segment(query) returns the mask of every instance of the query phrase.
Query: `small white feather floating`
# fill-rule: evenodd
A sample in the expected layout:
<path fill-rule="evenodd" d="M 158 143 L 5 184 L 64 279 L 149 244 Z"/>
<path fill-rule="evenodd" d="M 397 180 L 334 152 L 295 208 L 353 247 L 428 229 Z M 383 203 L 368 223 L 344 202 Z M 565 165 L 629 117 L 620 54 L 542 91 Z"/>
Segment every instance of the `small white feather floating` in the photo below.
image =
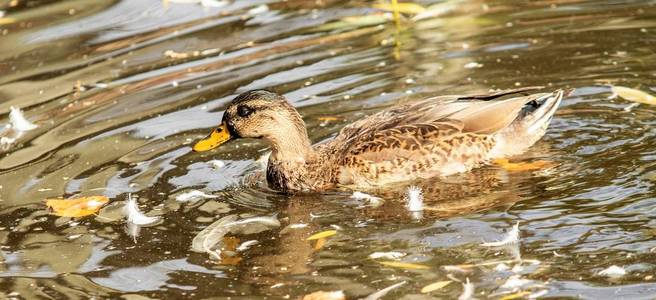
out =
<path fill-rule="evenodd" d="M 515 244 L 519 242 L 519 222 L 517 222 L 510 231 L 508 231 L 506 235 L 502 240 L 495 242 L 485 242 L 481 244 L 482 246 L 489 247 L 495 247 L 508 245 Z"/>
<path fill-rule="evenodd" d="M 279 227 L 280 223 L 276 216 L 263 216 L 250 218 L 246 219 L 238 220 L 238 216 L 233 214 L 224 217 L 211 224 L 197 234 L 192 241 L 191 250 L 195 252 L 206 252 L 216 259 L 220 259 L 220 251 L 212 249 L 221 242 L 224 236 L 229 233 L 238 234 L 255 234 L 273 228 Z"/>
<path fill-rule="evenodd" d="M 137 237 L 139 236 L 141 228 L 140 226 L 129 222 L 127 222 L 126 232 L 128 235 L 129 236 L 133 238 L 134 243 L 137 243 Z"/>
<path fill-rule="evenodd" d="M 124 212 L 126 216 L 129 223 L 137 225 L 145 225 L 152 224 L 160 219 L 157 217 L 152 217 L 144 215 L 139 209 L 137 204 L 136 199 L 132 198 L 131 194 L 128 194 L 128 199 L 124 208 Z"/>
<path fill-rule="evenodd" d="M 374 259 L 382 258 L 389 259 L 397 259 L 402 257 L 406 255 L 405 253 L 399 252 L 375 252 L 371 254 L 370 253 L 369 258 Z"/>
<path fill-rule="evenodd" d="M 219 160 L 211 160 L 206 163 L 210 164 L 214 169 L 219 169 L 224 167 L 225 165 L 225 163 L 223 161 Z"/>
<path fill-rule="evenodd" d="M 12 106 L 11 108 L 10 106 L 10 113 L 9 117 L 10 119 L 10 123 L 15 130 L 22 131 L 27 131 L 32 130 L 37 128 L 38 126 L 32 123 L 25 118 L 21 110 L 18 108 Z"/>
<path fill-rule="evenodd" d="M 528 279 L 524 279 L 519 275 L 514 275 L 509 277 L 506 281 L 501 287 L 501 288 L 514 290 L 515 289 L 521 288 L 527 285 L 529 285 L 533 283 L 533 281 Z"/>
<path fill-rule="evenodd" d="M 369 295 L 363 300 L 377 300 L 381 298 L 387 294 L 392 290 L 397 288 L 407 283 L 405 282 L 407 281 L 403 281 L 387 287 Z"/>
<path fill-rule="evenodd" d="M 381 198 L 361 192 L 357 191 L 355 191 L 351 196 L 352 199 L 368 201 L 372 206 L 377 207 L 383 204 L 383 202 Z"/>
<path fill-rule="evenodd" d="M 414 186 L 410 186 L 407 190 L 406 201 L 407 201 L 406 206 L 409 212 L 416 212 L 423 211 L 423 195 L 422 190 L 418 187 Z"/>
<path fill-rule="evenodd" d="M 198 190 L 193 190 L 191 191 L 179 194 L 176 198 L 177 201 L 181 202 L 198 201 L 196 200 L 206 199 L 219 198 L 219 196 L 214 195 L 210 195 Z"/>
<path fill-rule="evenodd" d="M 610 277 L 615 278 L 621 277 L 625 275 L 626 275 L 626 271 L 624 268 L 614 265 L 611 266 L 599 272 L 598 271 L 598 275 Z"/>
<path fill-rule="evenodd" d="M 230 5 L 229 1 L 223 0 L 201 0 L 201 5 L 204 7 L 218 8 L 227 6 L 229 3 Z"/>
<path fill-rule="evenodd" d="M 459 297 L 458 296 L 458 300 L 468 300 L 473 299 L 473 297 L 475 289 L 474 284 L 469 281 L 469 278 L 466 278 L 466 282 L 464 283 L 463 284 L 463 291 Z"/>
<path fill-rule="evenodd" d="M 242 252 L 248 250 L 250 247 L 259 243 L 259 241 L 255 240 L 250 240 L 242 243 L 237 247 L 236 248 L 237 251 Z"/>

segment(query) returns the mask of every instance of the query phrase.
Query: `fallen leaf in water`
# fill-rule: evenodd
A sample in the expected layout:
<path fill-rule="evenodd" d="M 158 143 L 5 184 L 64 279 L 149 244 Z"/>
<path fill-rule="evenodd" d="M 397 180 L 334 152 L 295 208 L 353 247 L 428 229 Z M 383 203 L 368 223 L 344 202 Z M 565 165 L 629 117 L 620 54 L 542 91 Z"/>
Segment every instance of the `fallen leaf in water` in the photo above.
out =
<path fill-rule="evenodd" d="M 346 299 L 345 294 L 341 291 L 332 291 L 330 292 L 318 291 L 313 293 L 303 296 L 302 300 L 344 300 Z"/>
<path fill-rule="evenodd" d="M 325 244 L 326 242 L 326 238 L 319 238 L 316 243 L 314 247 L 314 250 L 317 251 L 321 249 Z"/>
<path fill-rule="evenodd" d="M 407 2 L 409 3 L 399 3 L 396 5 L 396 9 L 399 13 L 408 14 L 413 14 L 411 15 L 419 14 L 427 10 L 426 8 L 419 4 L 415 3 Z M 376 3 L 373 7 L 378 9 L 391 12 L 395 10 L 395 6 L 388 2 L 383 3 Z"/>
<path fill-rule="evenodd" d="M 318 120 L 323 121 L 335 121 L 340 120 L 336 117 L 333 117 L 327 116 L 325 117 L 321 117 L 317 118 Z"/>
<path fill-rule="evenodd" d="M 5 18 L 0 18 L 0 25 L 11 24 L 16 22 L 16 19 L 7 17 Z"/>
<path fill-rule="evenodd" d="M 336 234 L 338 232 L 335 230 L 329 230 L 321 232 L 312 235 L 305 240 L 315 240 L 332 236 Z"/>
<path fill-rule="evenodd" d="M 499 299 L 502 300 L 509 300 L 521 298 L 530 294 L 531 294 L 531 292 L 525 291 L 519 291 L 519 292 L 507 295 L 504 296 Z"/>
<path fill-rule="evenodd" d="M 423 269 L 429 269 L 429 267 L 425 265 L 416 264 L 393 261 L 384 261 L 379 263 L 386 266 L 399 268 L 408 269 L 418 269 L 416 270 Z"/>
<path fill-rule="evenodd" d="M 617 95 L 626 100 L 645 104 L 656 105 L 656 97 L 649 94 L 640 90 L 635 89 L 621 86 L 612 86 L 611 88 L 613 93 Z"/>
<path fill-rule="evenodd" d="M 508 161 L 510 160 L 503 158 L 495 159 L 493 163 L 497 164 L 504 169 L 510 171 L 525 171 L 536 170 L 553 167 L 555 164 L 554 162 L 541 160 L 536 161 L 528 163 L 512 163 Z"/>
<path fill-rule="evenodd" d="M 426 286 L 421 289 L 421 293 L 429 293 L 443 288 L 450 284 L 453 281 L 439 281 L 434 283 L 433 283 Z"/>
<path fill-rule="evenodd" d="M 89 197 L 85 197 L 70 199 L 46 199 L 46 206 L 53 210 L 53 214 L 64 217 L 81 217 L 95 214 L 103 205 L 109 202 L 108 196 L 91 196 Z"/>
<path fill-rule="evenodd" d="M 236 249 L 240 243 L 240 239 L 238 237 L 234 237 L 230 236 L 231 237 L 223 237 L 223 245 L 220 251 L 220 263 L 223 265 L 237 265 L 243 258 L 237 253 Z"/>

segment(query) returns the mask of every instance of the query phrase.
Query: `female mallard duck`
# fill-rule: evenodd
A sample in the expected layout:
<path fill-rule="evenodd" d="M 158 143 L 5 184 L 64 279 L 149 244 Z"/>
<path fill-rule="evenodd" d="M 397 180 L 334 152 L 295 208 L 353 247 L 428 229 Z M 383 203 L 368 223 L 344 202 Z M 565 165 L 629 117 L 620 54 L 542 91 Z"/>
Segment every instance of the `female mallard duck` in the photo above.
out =
<path fill-rule="evenodd" d="M 363 189 L 414 179 L 448 175 L 469 170 L 493 159 L 520 154 L 542 137 L 563 96 L 563 91 L 526 95 L 500 100 L 504 96 L 522 93 L 536 88 L 525 88 L 482 95 L 459 96 L 455 95 L 435 97 L 390 108 L 355 122 L 343 128 L 333 140 L 312 146 L 303 121 L 296 109 L 288 103 L 284 97 L 266 90 L 257 90 L 246 92 L 235 98 L 225 111 L 221 125 L 212 131 L 208 137 L 196 143 L 193 148 L 197 152 L 215 148 L 231 139 L 240 138 L 262 138 L 269 142 L 272 148 L 266 172 L 269 185 L 284 192 L 325 190 L 339 185 Z"/>

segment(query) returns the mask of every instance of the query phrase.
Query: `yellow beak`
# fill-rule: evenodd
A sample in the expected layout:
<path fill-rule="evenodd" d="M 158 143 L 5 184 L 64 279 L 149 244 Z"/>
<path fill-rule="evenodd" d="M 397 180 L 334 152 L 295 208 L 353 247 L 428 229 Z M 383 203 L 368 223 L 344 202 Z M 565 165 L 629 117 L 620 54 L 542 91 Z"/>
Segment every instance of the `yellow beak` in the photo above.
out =
<path fill-rule="evenodd" d="M 193 146 L 193 150 L 197 152 L 201 152 L 210 150 L 215 148 L 226 142 L 231 139 L 231 136 L 227 129 L 225 122 L 217 128 L 212 131 L 209 136 L 204 139 L 199 141 Z"/>

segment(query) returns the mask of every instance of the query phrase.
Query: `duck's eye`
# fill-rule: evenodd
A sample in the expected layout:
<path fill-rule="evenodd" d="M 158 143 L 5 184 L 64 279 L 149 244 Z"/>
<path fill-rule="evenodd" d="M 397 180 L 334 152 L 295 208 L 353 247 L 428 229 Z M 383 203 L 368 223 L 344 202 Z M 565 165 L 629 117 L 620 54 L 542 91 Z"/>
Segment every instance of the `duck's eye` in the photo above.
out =
<path fill-rule="evenodd" d="M 253 111 L 251 108 L 250 108 L 246 106 L 239 106 L 237 109 L 237 114 L 241 117 L 247 117 L 254 112 Z"/>

